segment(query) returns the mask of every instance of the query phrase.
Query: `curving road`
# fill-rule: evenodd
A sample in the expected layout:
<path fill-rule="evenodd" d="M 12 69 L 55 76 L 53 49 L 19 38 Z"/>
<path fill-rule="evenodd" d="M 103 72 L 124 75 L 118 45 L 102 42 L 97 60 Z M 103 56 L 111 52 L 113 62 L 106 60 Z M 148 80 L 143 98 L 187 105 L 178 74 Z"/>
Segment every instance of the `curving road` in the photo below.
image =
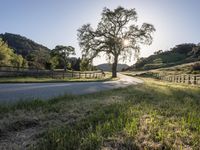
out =
<path fill-rule="evenodd" d="M 71 94 L 78 95 L 97 92 L 112 89 L 123 87 L 125 87 L 129 85 L 135 85 L 143 82 L 142 80 L 120 74 L 118 74 L 118 75 L 120 79 L 116 81 L 96 82 L 83 82 L 63 83 L 28 83 L 20 84 L 22 83 L 16 84 L 0 84 L 0 103 L 8 103 L 15 102 L 21 100 L 43 99 L 48 99 L 66 94 Z"/>

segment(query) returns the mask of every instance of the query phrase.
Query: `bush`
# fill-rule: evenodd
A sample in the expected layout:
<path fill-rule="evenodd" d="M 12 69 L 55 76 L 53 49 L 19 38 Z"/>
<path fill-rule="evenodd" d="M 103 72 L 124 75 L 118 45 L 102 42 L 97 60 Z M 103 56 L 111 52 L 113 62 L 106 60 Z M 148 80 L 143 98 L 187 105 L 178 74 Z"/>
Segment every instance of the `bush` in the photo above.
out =
<path fill-rule="evenodd" d="M 192 68 L 193 71 L 200 71 L 200 63 L 197 63 L 193 65 Z"/>

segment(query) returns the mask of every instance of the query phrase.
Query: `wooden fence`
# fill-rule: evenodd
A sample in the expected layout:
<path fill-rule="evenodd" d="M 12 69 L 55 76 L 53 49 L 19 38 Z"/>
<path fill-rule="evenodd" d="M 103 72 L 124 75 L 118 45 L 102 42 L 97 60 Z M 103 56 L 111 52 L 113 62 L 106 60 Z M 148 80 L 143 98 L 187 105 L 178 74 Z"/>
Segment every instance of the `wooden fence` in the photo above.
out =
<path fill-rule="evenodd" d="M 66 78 L 64 77 L 71 78 L 101 78 L 105 76 L 104 72 L 100 70 L 96 71 L 83 71 L 85 72 L 77 71 L 73 71 L 69 70 L 65 71 L 63 69 L 49 70 L 38 69 L 28 68 L 22 68 L 6 66 L 0 66 L 0 77 L 15 77 L 22 76 L 39 77 L 43 77 L 60 78 Z"/>
<path fill-rule="evenodd" d="M 158 75 L 153 75 L 159 79 L 171 82 L 178 83 L 183 83 L 187 84 L 200 85 L 200 74 L 189 74 L 173 75 L 165 75 L 167 76 L 156 74 Z"/>

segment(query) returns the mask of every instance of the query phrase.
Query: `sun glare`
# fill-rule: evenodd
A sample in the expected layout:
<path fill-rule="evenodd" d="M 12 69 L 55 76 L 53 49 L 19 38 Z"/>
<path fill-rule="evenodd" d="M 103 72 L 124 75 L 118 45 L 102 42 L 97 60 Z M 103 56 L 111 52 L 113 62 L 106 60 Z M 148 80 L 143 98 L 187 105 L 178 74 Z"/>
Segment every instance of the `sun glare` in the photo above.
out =
<path fill-rule="evenodd" d="M 126 46 L 127 46 L 131 43 L 130 42 L 128 39 L 124 39 L 123 41 L 123 45 Z"/>

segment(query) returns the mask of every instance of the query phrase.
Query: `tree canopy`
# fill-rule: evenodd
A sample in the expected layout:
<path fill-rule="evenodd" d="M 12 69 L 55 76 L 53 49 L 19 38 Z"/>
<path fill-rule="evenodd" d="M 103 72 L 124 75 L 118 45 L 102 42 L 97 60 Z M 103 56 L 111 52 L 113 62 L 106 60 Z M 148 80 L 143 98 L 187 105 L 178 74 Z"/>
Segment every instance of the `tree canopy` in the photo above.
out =
<path fill-rule="evenodd" d="M 15 54 L 12 49 L 8 47 L 7 43 L 5 43 L 0 37 L 0 65 L 4 66 L 8 66 L 23 67 L 27 65 L 26 60 L 20 55 Z"/>
<path fill-rule="evenodd" d="M 11 55 L 12 55 L 12 51 L 2 39 L 0 39 L 0 65 L 10 65 Z"/>
<path fill-rule="evenodd" d="M 60 61 L 60 63 L 62 63 L 65 70 L 67 69 L 67 66 L 68 68 L 70 64 L 71 66 L 69 56 L 71 55 L 75 55 L 75 48 L 71 46 L 69 46 L 57 45 L 52 51 L 51 53 L 53 57 L 57 57 L 58 61 Z"/>
<path fill-rule="evenodd" d="M 138 18 L 135 9 L 126 9 L 122 7 L 119 7 L 115 9 L 113 11 L 107 8 L 103 9 L 101 20 L 98 24 L 96 29 L 93 29 L 90 24 L 86 24 L 81 27 L 78 31 L 78 36 L 79 44 L 82 50 L 82 52 L 87 58 L 92 59 L 99 55 L 101 52 L 105 53 L 112 62 L 112 76 L 115 77 L 117 76 L 116 69 L 117 71 L 117 66 L 119 59 L 125 60 L 128 58 L 130 59 L 134 51 L 134 55 L 137 58 L 140 50 L 140 44 L 152 44 L 152 34 L 155 30 L 153 25 L 147 23 L 143 23 L 141 27 L 136 24 Z"/>
<path fill-rule="evenodd" d="M 29 63 L 28 63 L 31 68 L 44 69 L 50 69 L 50 58 L 51 60 L 50 54 L 46 51 L 39 50 L 35 50 L 31 52 L 27 57 L 27 59 Z"/>

